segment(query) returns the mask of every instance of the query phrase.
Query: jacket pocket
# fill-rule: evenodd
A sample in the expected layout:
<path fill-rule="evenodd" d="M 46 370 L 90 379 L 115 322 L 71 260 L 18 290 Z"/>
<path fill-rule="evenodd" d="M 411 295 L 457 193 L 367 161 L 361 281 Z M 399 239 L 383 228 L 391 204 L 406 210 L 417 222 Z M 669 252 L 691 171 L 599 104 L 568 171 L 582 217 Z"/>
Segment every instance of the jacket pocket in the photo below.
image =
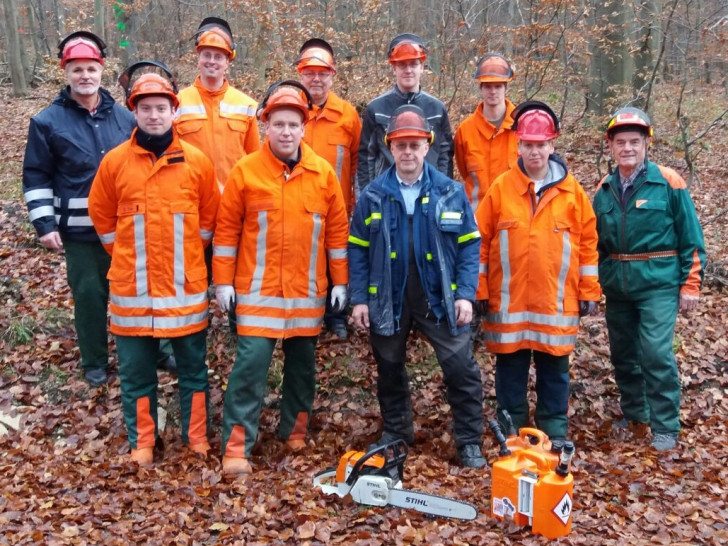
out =
<path fill-rule="evenodd" d="M 463 224 L 464 216 L 464 211 L 456 211 L 442 211 L 437 219 L 437 225 L 440 230 L 446 232 L 459 232 Z"/>
<path fill-rule="evenodd" d="M 637 219 L 637 224 L 643 229 L 648 232 L 656 232 L 661 233 L 667 230 L 672 221 L 666 213 L 667 209 L 667 201 L 654 199 L 641 199 L 637 198 L 631 206 L 635 207 L 633 213 Z"/>
<path fill-rule="evenodd" d="M 136 290 L 135 273 L 133 268 L 133 264 L 123 265 L 118 265 L 119 260 L 123 262 L 117 255 L 117 264 L 112 258 L 112 264 L 106 276 L 109 281 L 111 293 L 120 296 L 137 296 Z"/>
<path fill-rule="evenodd" d="M 239 133 L 244 136 L 248 132 L 250 124 L 250 120 L 227 119 L 227 123 L 230 130 L 236 133 Z"/>
<path fill-rule="evenodd" d="M 205 120 L 186 120 L 184 121 L 177 121 L 175 125 L 177 132 L 182 136 L 189 135 L 189 134 L 198 132 L 202 130 L 205 124 Z"/>
<path fill-rule="evenodd" d="M 207 279 L 207 268 L 203 265 L 202 267 L 192 268 L 185 271 L 185 291 L 190 294 L 197 294 L 206 291 L 208 286 Z"/>

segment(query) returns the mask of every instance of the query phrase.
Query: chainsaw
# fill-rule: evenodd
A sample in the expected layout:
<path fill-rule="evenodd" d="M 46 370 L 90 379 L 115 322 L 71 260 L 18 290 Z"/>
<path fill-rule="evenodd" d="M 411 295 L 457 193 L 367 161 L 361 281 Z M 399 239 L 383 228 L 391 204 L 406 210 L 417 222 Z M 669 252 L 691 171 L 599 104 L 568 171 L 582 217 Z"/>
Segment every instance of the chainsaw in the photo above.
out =
<path fill-rule="evenodd" d="M 343 498 L 348 494 L 352 496 L 353 500 L 362 504 L 377 506 L 393 506 L 401 508 L 412 509 L 425 514 L 467 520 L 476 519 L 478 512 L 473 504 L 428 493 L 403 489 L 402 482 L 404 464 L 408 451 L 407 445 L 401 438 L 365 452 L 349 451 L 341 458 L 337 467 L 327 469 L 315 475 L 313 479 L 314 487 L 318 487 L 326 494 L 335 494 Z M 335 485 L 328 483 L 331 479 L 335 479 Z"/>

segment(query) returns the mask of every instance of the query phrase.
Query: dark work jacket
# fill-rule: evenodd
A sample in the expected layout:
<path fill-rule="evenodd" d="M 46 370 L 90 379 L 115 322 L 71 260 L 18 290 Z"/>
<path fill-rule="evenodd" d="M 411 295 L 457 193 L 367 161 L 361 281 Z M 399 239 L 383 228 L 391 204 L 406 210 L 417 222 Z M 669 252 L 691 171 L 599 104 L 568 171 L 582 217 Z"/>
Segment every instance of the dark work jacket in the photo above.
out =
<path fill-rule="evenodd" d="M 31 118 L 23 166 L 23 190 L 28 207 L 30 219 L 40 236 L 57 230 L 64 240 L 79 241 L 97 241 L 98 237 L 88 214 L 88 197 L 92 183 L 101 160 L 109 151 L 129 138 L 135 125 L 133 114 L 117 104 L 106 90 L 99 89 L 100 103 L 93 115 L 71 98 L 68 88 L 64 88 L 47 108 Z"/>
<path fill-rule="evenodd" d="M 445 320 L 453 337 L 465 331 L 470 325 L 457 326 L 454 305 L 456 299 L 474 301 L 478 278 L 480 236 L 471 207 L 461 184 L 447 177 L 425 162 L 422 178 L 423 186 L 415 205 L 413 220 L 414 251 L 418 273 L 430 308 L 437 320 Z M 407 213 L 393 165 L 363 190 L 357 203 L 351 224 L 348 248 L 351 304 L 368 304 L 371 330 L 379 335 L 392 335 L 398 330 L 404 301 L 406 280 L 409 267 L 409 238 Z"/>

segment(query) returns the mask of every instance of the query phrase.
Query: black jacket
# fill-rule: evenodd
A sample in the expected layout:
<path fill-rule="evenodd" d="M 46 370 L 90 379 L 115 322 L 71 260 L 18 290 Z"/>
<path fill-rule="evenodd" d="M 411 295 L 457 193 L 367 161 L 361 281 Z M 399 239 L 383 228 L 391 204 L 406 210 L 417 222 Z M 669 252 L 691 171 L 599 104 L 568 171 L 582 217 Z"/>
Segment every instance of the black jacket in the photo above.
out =
<path fill-rule="evenodd" d="M 426 156 L 426 161 L 448 177 L 453 178 L 453 135 L 446 108 L 440 100 L 421 90 L 415 93 L 403 93 L 395 84 L 394 88 L 372 100 L 365 109 L 359 150 L 356 180 L 358 192 L 363 190 L 366 185 L 380 175 L 395 162 L 383 139 L 391 116 L 398 107 L 407 104 L 414 104 L 423 110 L 435 134 L 435 139 Z"/>
<path fill-rule="evenodd" d="M 135 125 L 133 114 L 117 104 L 106 90 L 99 89 L 101 101 L 93 115 L 71 98 L 68 88 L 64 88 L 47 108 L 31 118 L 23 166 L 23 190 L 29 213 L 29 217 L 40 236 L 57 230 L 64 240 L 83 241 L 96 241 L 98 238 L 88 214 L 88 197 L 92 183 L 101 160 L 106 153 L 129 138 Z"/>

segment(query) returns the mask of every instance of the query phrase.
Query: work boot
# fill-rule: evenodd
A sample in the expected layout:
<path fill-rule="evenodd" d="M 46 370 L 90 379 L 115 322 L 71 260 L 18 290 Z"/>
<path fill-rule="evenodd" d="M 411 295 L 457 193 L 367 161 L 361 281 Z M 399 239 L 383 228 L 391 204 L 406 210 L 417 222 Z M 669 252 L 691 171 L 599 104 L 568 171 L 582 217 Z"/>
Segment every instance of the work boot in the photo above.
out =
<path fill-rule="evenodd" d="M 157 369 L 166 371 L 171 374 L 177 374 L 177 367 L 176 360 L 173 354 L 169 356 L 162 360 L 157 363 Z"/>
<path fill-rule="evenodd" d="M 487 460 L 483 457 L 480 446 L 476 444 L 468 444 L 458 448 L 458 458 L 462 466 L 472 468 L 480 469 L 488 466 Z"/>
<path fill-rule="evenodd" d="M 677 434 L 671 433 L 657 433 L 653 435 L 653 439 L 651 445 L 657 452 L 667 451 L 675 448 L 677 444 Z"/>
<path fill-rule="evenodd" d="M 200 443 L 192 444 L 188 444 L 188 448 L 193 452 L 202 455 L 206 457 L 210 449 L 211 449 L 209 444 L 206 440 Z"/>
<path fill-rule="evenodd" d="M 329 325 L 328 329 L 332 332 L 332 334 L 340 340 L 346 340 L 348 336 L 348 332 L 345 324 L 340 322 L 336 322 Z"/>
<path fill-rule="evenodd" d="M 151 466 L 153 462 L 153 447 L 147 447 L 143 448 L 137 449 L 132 449 L 130 456 L 131 460 L 137 463 L 141 466 Z"/>
<path fill-rule="evenodd" d="M 385 431 L 380 438 L 380 439 L 370 444 L 367 448 L 367 452 L 371 451 L 380 447 L 391 443 L 400 439 L 404 440 L 407 445 L 411 445 L 413 442 L 413 436 L 407 438 L 397 434 L 391 432 Z"/>
<path fill-rule="evenodd" d="M 95 369 L 90 369 L 85 372 L 85 378 L 88 383 L 93 387 L 98 387 L 108 382 L 108 377 L 105 369 L 101 368 L 93 368 Z"/>
<path fill-rule="evenodd" d="M 298 453 L 306 448 L 306 444 L 304 439 L 299 439 L 297 438 L 293 439 L 289 438 L 285 443 L 294 453 Z"/>
<path fill-rule="evenodd" d="M 233 457 L 223 456 L 222 461 L 222 471 L 224 475 L 231 477 L 243 476 L 252 473 L 252 467 L 246 458 L 242 457 Z"/>

